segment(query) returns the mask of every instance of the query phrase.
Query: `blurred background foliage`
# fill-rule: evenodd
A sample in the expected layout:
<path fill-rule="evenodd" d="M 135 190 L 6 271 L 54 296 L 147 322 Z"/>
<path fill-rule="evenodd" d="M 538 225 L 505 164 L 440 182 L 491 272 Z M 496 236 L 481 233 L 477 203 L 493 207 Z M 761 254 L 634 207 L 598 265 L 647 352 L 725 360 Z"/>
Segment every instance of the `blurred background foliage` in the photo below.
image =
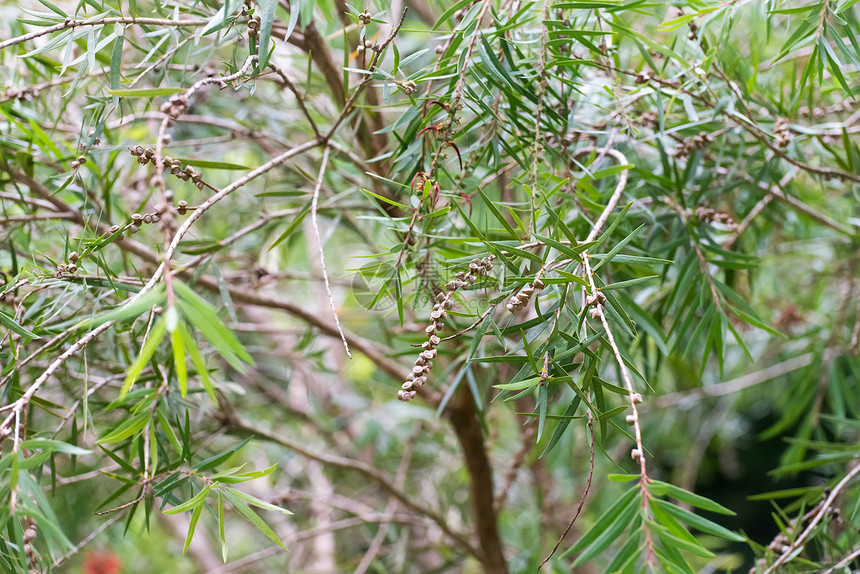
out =
<path fill-rule="evenodd" d="M 604 1 L 406 0 L 360 5 L 331 0 L 69 2 L 30 0 L 0 3 L 0 246 L 0 570 L 11 572 L 526 572 L 850 572 L 860 567 L 858 460 L 860 148 L 858 9 L 857 0 L 608 0 Z"/>

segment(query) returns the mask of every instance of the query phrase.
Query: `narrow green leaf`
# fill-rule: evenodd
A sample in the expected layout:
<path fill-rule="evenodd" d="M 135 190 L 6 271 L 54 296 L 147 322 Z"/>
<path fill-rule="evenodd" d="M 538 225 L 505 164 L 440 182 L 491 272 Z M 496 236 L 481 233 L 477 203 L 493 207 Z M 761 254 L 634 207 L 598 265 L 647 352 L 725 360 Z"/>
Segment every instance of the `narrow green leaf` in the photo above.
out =
<path fill-rule="evenodd" d="M 293 515 L 293 513 L 288 510 L 259 499 L 251 495 L 235 489 L 230 489 L 231 493 L 253 506 L 268 510 L 282 513 L 288 515 Z"/>
<path fill-rule="evenodd" d="M 593 266 L 593 271 L 595 272 L 608 262 L 635 237 L 644 226 L 644 224 L 642 224 L 613 247 L 605 256 L 601 258 L 597 265 Z"/>
<path fill-rule="evenodd" d="M 187 368 L 186 363 L 185 348 L 183 339 L 182 330 L 176 329 L 171 333 L 171 338 L 175 370 L 180 389 L 181 395 L 184 399 L 187 395 Z"/>
<path fill-rule="evenodd" d="M 273 243 L 268 249 L 271 250 L 288 238 L 299 226 L 303 221 L 309 212 L 312 205 L 312 198 L 302 207 L 301 211 L 297 214 L 284 231 Z"/>
<path fill-rule="evenodd" d="M 23 337 L 30 339 L 40 339 L 41 337 L 23 327 L 13 319 L 14 318 L 0 309 L 0 325 L 2 325 L 13 332 Z"/>
<path fill-rule="evenodd" d="M 179 161 L 183 165 L 187 165 L 207 169 L 242 171 L 252 169 L 247 166 L 226 162 L 206 160 L 203 160 L 195 158 L 177 158 L 173 161 Z"/>
<path fill-rule="evenodd" d="M 184 324 L 180 322 L 177 329 L 182 339 L 183 344 L 189 355 L 204 388 L 212 401 L 217 401 L 214 386 L 209 376 L 205 362 L 194 341 Z"/>
<path fill-rule="evenodd" d="M 514 229 L 500 211 L 499 211 L 494 202 L 489 199 L 484 193 L 482 189 L 477 188 L 477 190 L 483 200 L 486 207 L 508 232 L 513 239 L 519 237 Z"/>
<path fill-rule="evenodd" d="M 114 430 L 100 438 L 97 442 L 100 444 L 106 444 L 120 442 L 134 435 L 142 430 L 150 420 L 150 413 L 147 409 L 129 418 L 116 427 Z"/>
<path fill-rule="evenodd" d="M 34 450 L 43 450 L 49 452 L 60 452 L 73 455 L 84 455 L 89 454 L 93 451 L 88 450 L 60 441 L 49 439 L 38 438 L 34 439 L 29 439 L 21 442 L 19 446 L 23 449 Z"/>
<path fill-rule="evenodd" d="M 616 542 L 623 531 L 631 527 L 635 527 L 634 517 L 637 517 L 641 510 L 633 497 L 626 505 L 621 508 L 621 512 L 616 516 L 612 522 L 607 525 L 605 529 L 600 531 L 599 535 L 576 559 L 572 565 L 575 567 L 585 563 L 604 552 L 610 546 Z M 631 489 L 634 493 L 638 494 L 638 489 Z M 602 518 L 599 522 L 603 522 Z"/>
<path fill-rule="evenodd" d="M 618 518 L 626 511 L 636 506 L 636 499 L 639 494 L 639 488 L 628 488 L 616 501 L 610 508 L 603 513 L 588 532 L 584 535 L 568 550 L 564 553 L 562 558 L 581 551 L 594 543 L 605 532 L 614 524 L 621 522 Z"/>
<path fill-rule="evenodd" d="M 222 562 L 227 563 L 228 548 L 225 531 L 224 506 L 224 500 L 223 493 L 220 488 L 218 491 L 218 515 L 219 537 L 221 542 Z"/>
<path fill-rule="evenodd" d="M 95 327 L 110 321 L 116 322 L 138 317 L 144 312 L 162 303 L 164 296 L 164 290 L 163 286 L 158 286 L 135 301 L 125 305 L 121 305 L 115 309 L 82 323 L 82 326 L 91 327 Z"/>
<path fill-rule="evenodd" d="M 151 97 L 168 96 L 185 91 L 183 88 L 142 88 L 140 89 L 110 89 L 106 91 L 110 95 L 124 97 Z"/>
<path fill-rule="evenodd" d="M 158 322 L 153 326 L 145 343 L 136 361 L 129 369 L 119 395 L 121 399 L 128 393 L 136 379 L 140 374 L 153 355 L 155 351 L 164 338 L 166 331 L 166 324 L 164 320 L 158 320 Z"/>
<path fill-rule="evenodd" d="M 705 533 L 711 534 L 718 537 L 737 542 L 744 542 L 745 538 L 709 520 L 668 502 L 656 499 L 652 499 L 650 504 L 659 506 L 667 512 L 682 522 Z"/>
<path fill-rule="evenodd" d="M 204 506 L 201 502 L 201 504 L 194 508 L 194 510 L 192 513 L 185 542 L 183 549 L 183 554 L 186 553 L 190 545 L 196 530 L 197 524 L 202 513 Z"/>
<path fill-rule="evenodd" d="M 520 381 L 511 383 L 499 384 L 493 385 L 493 387 L 503 390 L 514 391 L 536 386 L 540 383 L 540 377 L 535 377 Z"/>
<path fill-rule="evenodd" d="M 729 509 L 709 499 L 668 483 L 652 479 L 648 483 L 648 490 L 656 496 L 668 496 L 679 501 L 704 510 L 729 515 L 735 515 L 736 513 Z"/>
<path fill-rule="evenodd" d="M 257 69 L 261 71 L 265 70 L 271 55 L 272 50 L 269 45 L 271 37 L 272 28 L 274 21 L 275 12 L 278 5 L 277 0 L 261 0 L 257 3 L 260 7 L 261 26 L 260 27 L 258 49 L 259 59 Z"/>
<path fill-rule="evenodd" d="M 211 485 L 207 484 L 199 493 L 187 501 L 170 509 L 164 511 L 164 514 L 172 515 L 182 513 L 195 508 L 202 506 L 212 487 Z"/>
<path fill-rule="evenodd" d="M 237 493 L 238 491 L 231 489 L 224 489 L 224 494 L 235 510 L 241 514 L 262 532 L 267 537 L 282 548 L 286 548 L 275 532 L 259 517 Z"/>
<path fill-rule="evenodd" d="M 124 35 L 118 35 L 114 41 L 111 58 L 109 80 L 111 89 L 115 90 L 119 88 L 122 64 L 122 54 L 124 42 Z"/>
<path fill-rule="evenodd" d="M 241 361 L 253 365 L 254 361 L 233 333 L 221 321 L 215 309 L 185 284 L 179 281 L 174 281 L 174 290 L 183 303 L 180 309 L 190 322 L 196 326 L 204 336 L 219 352 L 225 360 L 238 371 L 245 373 L 245 367 Z"/>

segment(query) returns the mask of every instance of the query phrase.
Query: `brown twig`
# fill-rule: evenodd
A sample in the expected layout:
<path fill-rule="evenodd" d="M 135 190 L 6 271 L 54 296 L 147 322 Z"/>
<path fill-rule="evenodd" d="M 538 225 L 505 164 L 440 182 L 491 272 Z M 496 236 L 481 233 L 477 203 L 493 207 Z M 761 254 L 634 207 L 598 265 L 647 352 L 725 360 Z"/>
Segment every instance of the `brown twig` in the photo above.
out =
<path fill-rule="evenodd" d="M 581 497 L 575 513 L 557 542 L 547 557 L 541 563 L 538 567 L 538 571 L 552 558 L 574 525 L 584 506 L 591 487 L 593 476 L 595 457 L 595 442 L 593 426 L 593 419 L 590 409 L 587 412 L 587 424 L 590 441 L 589 440 L 590 447 L 589 470 L 586 485 Z"/>
<path fill-rule="evenodd" d="M 78 20 L 67 18 L 64 22 L 8 40 L 0 42 L 0 50 L 52 33 L 72 28 L 91 26 L 108 26 L 114 24 L 124 24 L 161 26 L 172 27 L 200 27 L 205 26 L 210 22 L 206 20 L 178 20 L 155 18 L 117 17 L 110 17 L 91 20 Z"/>
<path fill-rule="evenodd" d="M 860 473 L 860 465 L 855 461 L 855 465 L 827 494 L 820 507 L 811 520 L 805 530 L 793 540 L 773 564 L 766 569 L 763 574 L 771 574 L 777 571 L 780 566 L 790 560 L 797 550 L 802 548 L 806 540 L 812 533 L 818 524 L 831 509 L 838 495 L 851 481 L 856 476 Z"/>
<path fill-rule="evenodd" d="M 511 489 L 528 454 L 534 447 L 534 439 L 537 429 L 537 425 L 528 425 L 523 428 L 520 447 L 515 454 L 504 476 L 504 480 L 500 489 L 494 500 L 494 509 L 498 512 L 504 507 Z"/>

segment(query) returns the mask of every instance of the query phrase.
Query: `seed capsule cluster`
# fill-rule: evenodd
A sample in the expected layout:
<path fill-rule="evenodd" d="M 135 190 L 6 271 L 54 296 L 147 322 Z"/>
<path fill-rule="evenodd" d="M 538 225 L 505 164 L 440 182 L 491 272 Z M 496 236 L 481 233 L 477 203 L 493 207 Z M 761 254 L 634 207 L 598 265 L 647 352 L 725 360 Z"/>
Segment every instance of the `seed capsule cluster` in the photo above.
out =
<path fill-rule="evenodd" d="M 643 459 L 644 454 L 642 450 L 638 448 L 633 448 L 630 453 L 632 460 L 638 462 Z M 643 403 L 643 398 L 640 393 L 633 393 L 630 398 L 634 406 Z M 634 426 L 636 423 L 636 418 L 633 414 L 625 416 L 625 421 L 628 426 Z"/>
<path fill-rule="evenodd" d="M 39 91 L 37 87 L 33 86 L 29 86 L 21 88 L 13 87 L 6 90 L 0 101 L 5 101 L 15 99 L 22 101 L 29 101 L 39 96 Z"/>
<path fill-rule="evenodd" d="M 648 70 L 641 72 L 637 73 L 634 78 L 634 82 L 638 85 L 646 84 L 646 83 L 650 82 L 653 78 L 652 74 Z"/>
<path fill-rule="evenodd" d="M 188 95 L 184 93 L 173 94 L 161 107 L 160 111 L 169 117 L 173 120 L 178 119 L 188 108 L 190 104 Z"/>
<path fill-rule="evenodd" d="M 400 85 L 403 91 L 407 95 L 411 95 L 416 90 L 417 85 L 413 80 L 409 80 L 401 83 Z"/>
<path fill-rule="evenodd" d="M 358 15 L 358 26 L 363 27 L 371 23 L 372 19 L 372 15 L 369 10 L 365 10 Z"/>
<path fill-rule="evenodd" d="M 247 26 L 248 26 L 248 34 L 250 38 L 256 37 L 259 33 L 261 25 L 261 20 L 260 16 L 254 16 L 249 19 Z"/>
<path fill-rule="evenodd" d="M 515 311 L 528 303 L 533 294 L 538 293 L 544 289 L 545 285 L 538 276 L 532 283 L 528 284 L 512 297 L 506 305 L 506 309 L 511 312 Z"/>
<path fill-rule="evenodd" d="M 587 307 L 591 307 L 590 312 L 590 316 L 595 319 L 599 317 L 599 312 L 597 308 L 598 305 L 604 305 L 606 301 L 606 297 L 601 291 L 596 291 L 592 294 L 587 296 L 585 300 L 585 304 Z"/>
<path fill-rule="evenodd" d="M 416 395 L 418 390 L 425 384 L 433 364 L 432 360 L 436 357 L 438 345 L 442 342 L 438 334 L 445 327 L 443 322 L 447 317 L 447 311 L 451 309 L 454 303 L 452 296 L 459 289 L 475 283 L 479 277 L 487 274 L 492 270 L 494 255 L 471 261 L 469 265 L 469 271 L 456 273 L 454 280 L 450 281 L 446 286 L 446 292 L 440 292 L 430 314 L 430 324 L 424 329 L 429 339 L 420 345 L 423 349 L 415 361 L 412 371 L 408 374 L 397 395 L 399 400 L 405 402 L 411 401 Z"/>
<path fill-rule="evenodd" d="M 737 229 L 737 225 L 731 215 L 711 208 L 706 205 L 700 205 L 695 210 L 695 215 L 700 221 L 718 223 L 725 225 L 732 231 Z"/>
<path fill-rule="evenodd" d="M 798 109 L 798 116 L 811 116 L 815 118 L 820 118 L 827 115 L 850 111 L 852 110 L 852 106 L 857 105 L 850 100 L 847 99 L 842 102 L 830 106 L 810 108 L 806 106 L 804 106 Z"/>
<path fill-rule="evenodd" d="M 157 223 L 162 220 L 160 215 L 164 213 L 164 206 L 161 204 L 157 204 L 153 212 L 143 213 L 145 214 L 135 213 L 131 215 L 131 223 L 122 226 L 116 225 L 111 226 L 108 231 L 110 236 L 116 235 L 115 241 L 120 241 L 124 240 L 123 232 L 127 231 L 129 237 L 139 231 L 142 225 Z M 173 195 L 172 191 L 168 190 L 171 199 Z"/>
<path fill-rule="evenodd" d="M 24 543 L 23 550 L 27 557 L 30 572 L 40 572 L 42 571 L 39 565 L 39 558 L 35 550 L 34 546 L 37 536 L 36 526 L 35 522 L 32 518 L 28 518 L 27 523 L 27 528 L 24 530 L 22 538 Z"/>
<path fill-rule="evenodd" d="M 73 160 L 70 164 L 71 169 L 76 170 L 82 165 L 86 163 L 87 161 L 86 157 L 82 156 L 81 156 L 76 159 L 78 160 Z"/>
<path fill-rule="evenodd" d="M 676 157 L 682 158 L 687 157 L 693 152 L 704 148 L 714 140 L 714 136 L 708 132 L 702 131 L 690 138 L 683 140 L 676 150 Z"/>
<path fill-rule="evenodd" d="M 180 160 L 173 160 L 170 156 L 165 156 L 162 161 L 165 169 L 175 176 L 184 181 L 192 181 L 198 189 L 202 189 L 205 185 L 202 179 L 202 173 L 189 166 L 182 167 Z M 139 145 L 129 149 L 131 155 L 136 157 L 138 161 L 142 166 L 154 161 L 155 151 L 151 148 L 145 148 Z"/>
<path fill-rule="evenodd" d="M 372 42 L 368 40 L 363 41 L 365 42 L 359 44 L 356 49 L 359 54 L 364 52 L 369 51 L 377 52 L 381 50 L 381 44 L 378 42 Z"/>
<path fill-rule="evenodd" d="M 791 136 L 788 122 L 786 118 L 780 117 L 775 121 L 774 128 L 775 144 L 780 148 L 784 148 L 788 146 L 791 140 Z"/>
<path fill-rule="evenodd" d="M 56 274 L 58 278 L 59 277 L 66 273 L 71 274 L 75 274 L 78 270 L 77 263 L 80 257 L 76 251 L 72 251 L 68 256 L 68 263 L 62 263 L 57 265 L 57 270 Z"/>

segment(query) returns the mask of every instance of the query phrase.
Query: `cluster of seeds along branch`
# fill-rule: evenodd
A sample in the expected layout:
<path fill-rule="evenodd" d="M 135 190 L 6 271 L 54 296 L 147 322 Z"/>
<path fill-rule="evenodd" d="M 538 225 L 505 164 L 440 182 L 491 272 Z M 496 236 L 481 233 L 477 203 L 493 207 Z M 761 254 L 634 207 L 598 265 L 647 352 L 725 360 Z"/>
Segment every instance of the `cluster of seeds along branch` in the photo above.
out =
<path fill-rule="evenodd" d="M 694 215 L 698 220 L 710 223 L 718 223 L 727 226 L 730 231 L 735 231 L 738 227 L 732 216 L 730 214 L 713 209 L 706 204 L 696 207 Z"/>
<path fill-rule="evenodd" d="M 140 230 L 141 225 L 146 224 L 156 223 L 160 221 L 160 215 L 163 211 L 163 206 L 159 203 L 153 212 L 142 214 L 136 213 L 131 216 L 131 223 L 124 226 L 114 225 L 109 228 L 109 233 L 111 236 L 116 235 L 115 241 L 122 241 L 124 237 L 122 232 L 128 230 L 128 235 L 130 236 L 136 233 Z M 180 200 L 179 204 L 185 204 L 186 202 Z"/>
<path fill-rule="evenodd" d="M 189 108 L 189 96 L 185 93 L 173 94 L 161 107 L 160 111 L 173 120 L 178 119 Z"/>
<path fill-rule="evenodd" d="M 28 560 L 29 565 L 31 568 L 30 572 L 40 572 L 39 565 L 39 558 L 35 550 L 34 546 L 37 535 L 36 524 L 32 518 L 28 517 L 26 521 L 27 527 L 24 531 L 22 537 L 24 544 L 23 548 Z"/>
<path fill-rule="evenodd" d="M 76 251 L 72 251 L 68 256 L 69 263 L 61 263 L 57 265 L 57 275 L 58 277 L 66 273 L 71 274 L 75 274 L 78 270 L 77 263 L 79 259 L 79 255 Z"/>
<path fill-rule="evenodd" d="M 161 219 L 160 214 L 164 213 L 164 206 L 161 204 L 157 204 L 154 211 L 142 214 L 138 213 L 131 214 L 131 222 L 123 226 L 116 225 L 112 225 L 108 230 L 109 237 L 117 236 L 113 240 L 118 241 L 124 240 L 124 233 L 127 229 L 129 237 L 139 231 L 142 225 L 158 223 Z M 71 251 L 67 258 L 69 263 L 61 263 L 57 265 L 57 277 L 67 274 L 75 274 L 78 270 L 78 263 L 82 256 L 77 253 L 77 251 Z M 179 201 L 177 204 L 177 212 L 183 216 L 188 208 L 186 201 Z M 172 198 L 173 192 L 168 190 Z M 89 254 L 84 252 L 83 257 Z"/>
<path fill-rule="evenodd" d="M 258 16 L 254 16 L 249 18 L 247 25 L 248 29 L 248 34 L 249 38 L 255 38 L 258 36 L 261 25 L 261 18 Z M 243 7 L 242 11 L 242 15 L 248 15 L 248 9 Z"/>
<path fill-rule="evenodd" d="M 358 27 L 362 27 L 366 26 L 372 22 L 372 15 L 369 10 L 366 9 L 358 15 L 357 20 L 358 18 Z"/>
<path fill-rule="evenodd" d="M 815 118 L 820 118 L 827 115 L 850 111 L 855 103 L 846 98 L 843 102 L 823 107 L 815 107 L 811 109 L 807 106 L 799 107 L 798 112 L 798 116 L 811 116 Z"/>
<path fill-rule="evenodd" d="M 784 148 L 788 146 L 791 141 L 791 135 L 788 120 L 783 117 L 779 117 L 774 124 L 774 130 L 775 144 L 780 148 Z"/>
<path fill-rule="evenodd" d="M 475 283 L 480 276 L 487 275 L 493 268 L 494 254 L 483 258 L 472 260 L 469 265 L 469 271 L 456 273 L 455 279 L 446 284 L 445 289 L 436 296 L 437 300 L 430 315 L 430 324 L 424 329 L 429 339 L 420 345 L 424 349 L 418 356 L 412 369 L 398 393 L 398 399 L 404 402 L 410 401 L 416 396 L 417 392 L 426 382 L 437 353 L 437 348 L 442 339 L 436 334 L 444 328 L 443 320 L 447 318 L 447 311 L 453 307 L 454 302 L 452 297 L 457 290 Z"/>
<path fill-rule="evenodd" d="M 682 158 L 687 157 L 695 151 L 703 149 L 709 144 L 714 141 L 714 135 L 702 130 L 699 134 L 683 140 L 676 150 L 675 157 Z"/>
<path fill-rule="evenodd" d="M 39 89 L 35 86 L 27 86 L 22 88 L 12 87 L 8 88 L 4 93 L 0 101 L 4 101 L 12 99 L 16 99 L 22 101 L 29 101 L 39 97 Z"/>
<path fill-rule="evenodd" d="M 537 292 L 538 293 L 545 288 L 543 281 L 537 276 L 532 282 L 524 286 L 519 292 L 512 296 L 508 303 L 506 305 L 506 309 L 511 312 L 515 311 L 528 303 L 532 295 Z"/>
<path fill-rule="evenodd" d="M 170 156 L 165 156 L 162 161 L 165 169 L 169 170 L 171 174 L 185 181 L 191 180 L 199 189 L 203 189 L 205 184 L 202 179 L 202 173 L 187 165 L 183 168 L 180 161 L 172 159 Z M 136 157 L 138 162 L 142 165 L 146 165 L 154 160 L 155 152 L 152 148 L 144 148 L 139 145 L 129 149 L 131 155 Z"/>

